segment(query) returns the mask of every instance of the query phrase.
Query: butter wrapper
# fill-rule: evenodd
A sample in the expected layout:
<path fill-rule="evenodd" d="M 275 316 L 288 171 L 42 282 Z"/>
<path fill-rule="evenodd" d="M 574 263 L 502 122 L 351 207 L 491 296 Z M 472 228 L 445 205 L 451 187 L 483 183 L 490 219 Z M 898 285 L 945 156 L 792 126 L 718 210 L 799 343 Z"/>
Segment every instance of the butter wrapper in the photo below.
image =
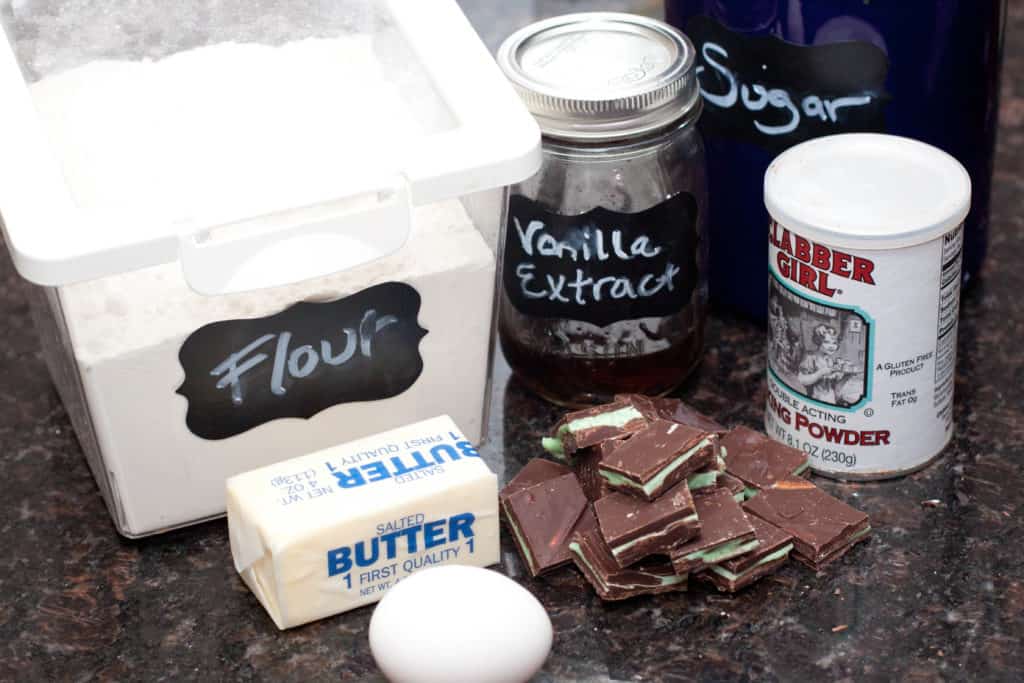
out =
<path fill-rule="evenodd" d="M 497 479 L 449 416 L 442 416 L 238 475 L 227 480 L 227 512 L 231 549 L 236 570 L 282 630 L 378 601 L 389 588 L 416 570 L 447 563 L 486 567 L 499 561 L 499 539 Z"/>

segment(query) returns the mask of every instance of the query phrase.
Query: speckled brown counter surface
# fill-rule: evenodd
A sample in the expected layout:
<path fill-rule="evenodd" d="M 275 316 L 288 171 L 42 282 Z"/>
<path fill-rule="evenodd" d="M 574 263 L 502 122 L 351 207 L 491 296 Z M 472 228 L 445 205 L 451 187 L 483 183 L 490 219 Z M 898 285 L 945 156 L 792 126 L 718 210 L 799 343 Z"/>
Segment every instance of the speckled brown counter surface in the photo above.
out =
<path fill-rule="evenodd" d="M 1024 255 L 1024 0 L 1012 0 L 990 257 L 982 279 L 964 297 L 960 329 L 956 413 L 957 436 L 938 465 L 902 480 L 858 485 L 823 484 L 824 488 L 870 513 L 877 533 L 820 577 L 794 565 L 735 597 L 720 596 L 697 584 L 689 592 L 604 606 L 571 568 L 531 581 L 506 538 L 501 569 L 526 584 L 547 606 L 557 631 L 553 653 L 538 680 L 798 680 L 1024 680 Z M 232 569 L 224 522 L 219 521 L 142 541 L 127 542 L 116 535 L 40 357 L 21 282 L 4 256 L 0 262 L 0 595 L 0 680 L 378 680 L 366 639 L 370 607 L 280 634 Z M 705 363 L 679 394 L 725 422 L 760 426 L 765 395 L 762 329 L 723 314 L 714 316 Z M 526 394 L 499 360 L 487 458 L 504 482 L 537 452 L 537 438 L 556 419 L 557 411 Z M 466 1 L 478 21 L 490 23 L 498 3 Z M 562 0 L 546 10 L 562 11 L 573 4 Z M 507 31 L 492 29 L 491 43 Z M 645 9 L 650 3 L 618 3 Z M 920 505 L 937 498 L 937 508 Z"/>

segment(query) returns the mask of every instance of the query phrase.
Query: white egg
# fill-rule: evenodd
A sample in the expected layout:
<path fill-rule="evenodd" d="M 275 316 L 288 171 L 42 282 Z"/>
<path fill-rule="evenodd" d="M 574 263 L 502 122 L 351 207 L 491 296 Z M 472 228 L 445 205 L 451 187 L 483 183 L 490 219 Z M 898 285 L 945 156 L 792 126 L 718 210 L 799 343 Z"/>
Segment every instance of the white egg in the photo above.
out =
<path fill-rule="evenodd" d="M 546 659 L 552 645 L 552 626 L 546 611 L 532 594 L 512 580 L 494 571 L 473 567 L 450 565 L 420 571 L 403 580 L 390 589 L 375 609 L 369 626 L 369 640 L 373 656 L 385 676 L 394 683 L 523 683 L 538 671 Z"/>

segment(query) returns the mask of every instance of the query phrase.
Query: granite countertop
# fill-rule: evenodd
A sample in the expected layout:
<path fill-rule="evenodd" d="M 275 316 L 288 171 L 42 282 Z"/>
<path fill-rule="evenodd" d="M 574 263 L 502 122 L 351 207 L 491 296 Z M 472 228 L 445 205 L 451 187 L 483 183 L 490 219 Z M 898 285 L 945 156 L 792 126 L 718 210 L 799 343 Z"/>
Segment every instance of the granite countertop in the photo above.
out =
<path fill-rule="evenodd" d="M 603 605 L 570 567 L 534 581 L 526 576 L 511 544 L 504 538 L 501 570 L 523 582 L 548 608 L 556 632 L 553 652 L 537 680 L 1024 680 L 1024 401 L 1024 362 L 1018 349 L 1024 334 L 1024 221 L 1019 212 L 1024 196 L 1024 2 L 1013 1 L 1011 12 L 989 261 L 982 277 L 964 296 L 960 326 L 955 439 L 940 462 L 915 475 L 888 482 L 844 485 L 818 479 L 823 487 L 871 514 L 876 534 L 819 577 L 794 564 L 733 598 L 696 586 L 689 592 Z M 0 560 L 0 680 L 295 680 L 380 679 L 366 643 L 370 607 L 280 634 L 233 569 L 223 520 L 135 542 L 117 536 L 41 359 L 21 281 L 4 254 L 0 264 L 0 464 L 0 547 L 8 548 Z M 725 314 L 713 315 L 706 358 L 679 395 L 727 423 L 760 426 L 766 390 L 763 329 Z M 556 420 L 557 410 L 526 393 L 498 358 L 487 460 L 504 481 L 537 452 L 537 438 Z M 503 35 L 489 20 L 490 0 L 465 0 L 471 15 L 491 28 L 484 35 L 492 45 Z M 544 3 L 546 14 L 577 6 L 564 0 Z M 647 10 L 652 3 L 617 3 Z"/>

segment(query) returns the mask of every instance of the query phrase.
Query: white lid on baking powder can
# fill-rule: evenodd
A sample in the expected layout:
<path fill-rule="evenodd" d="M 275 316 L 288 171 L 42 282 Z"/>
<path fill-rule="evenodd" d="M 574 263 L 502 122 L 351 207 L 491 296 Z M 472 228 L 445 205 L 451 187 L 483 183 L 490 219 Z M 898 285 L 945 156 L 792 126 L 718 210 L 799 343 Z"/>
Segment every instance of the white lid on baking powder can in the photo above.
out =
<path fill-rule="evenodd" d="M 953 157 L 923 142 L 888 135 L 846 134 L 816 139 L 791 148 L 773 161 L 765 177 L 765 200 L 769 215 L 769 310 L 766 430 L 772 438 L 807 452 L 813 471 L 839 479 L 883 479 L 916 471 L 938 457 L 953 435 L 953 404 L 964 220 L 970 208 L 971 185 L 968 173 Z"/>

